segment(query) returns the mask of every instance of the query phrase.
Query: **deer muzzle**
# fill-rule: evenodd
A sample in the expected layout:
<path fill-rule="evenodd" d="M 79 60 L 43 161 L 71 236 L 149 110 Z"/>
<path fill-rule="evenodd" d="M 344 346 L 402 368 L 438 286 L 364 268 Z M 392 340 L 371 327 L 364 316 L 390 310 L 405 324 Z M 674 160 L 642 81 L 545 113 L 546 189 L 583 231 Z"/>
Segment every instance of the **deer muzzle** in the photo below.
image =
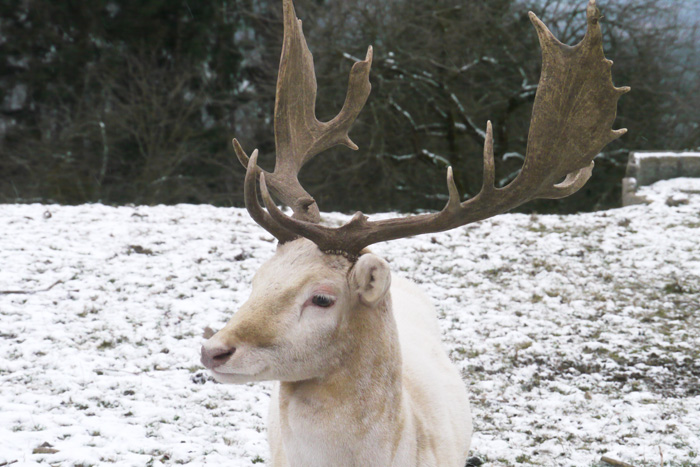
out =
<path fill-rule="evenodd" d="M 210 345 L 208 341 L 201 347 L 201 362 L 207 369 L 214 369 L 226 363 L 235 352 L 237 348 L 233 347 L 226 347 L 216 344 Z"/>

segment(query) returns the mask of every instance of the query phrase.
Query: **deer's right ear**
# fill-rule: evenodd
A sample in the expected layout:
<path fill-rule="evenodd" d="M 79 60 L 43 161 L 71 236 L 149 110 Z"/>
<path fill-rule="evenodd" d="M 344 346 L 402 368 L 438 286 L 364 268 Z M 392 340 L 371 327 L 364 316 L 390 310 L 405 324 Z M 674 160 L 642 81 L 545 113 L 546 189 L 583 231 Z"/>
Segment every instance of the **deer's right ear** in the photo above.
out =
<path fill-rule="evenodd" d="M 350 276 L 350 286 L 357 295 L 361 303 L 366 306 L 372 307 L 378 304 L 386 295 L 389 289 L 391 282 L 390 268 L 387 262 L 379 257 L 369 253 L 361 256 L 352 269 Z"/>

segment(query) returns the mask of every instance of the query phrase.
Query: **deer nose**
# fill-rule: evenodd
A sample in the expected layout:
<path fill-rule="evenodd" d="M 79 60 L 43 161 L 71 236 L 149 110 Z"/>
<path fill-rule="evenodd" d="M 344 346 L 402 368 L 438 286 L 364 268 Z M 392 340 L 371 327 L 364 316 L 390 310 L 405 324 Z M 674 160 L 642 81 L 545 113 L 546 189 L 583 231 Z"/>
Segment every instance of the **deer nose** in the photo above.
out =
<path fill-rule="evenodd" d="M 220 347 L 222 346 L 208 347 L 206 344 L 201 347 L 201 362 L 207 369 L 213 369 L 223 364 L 235 353 L 236 349 L 235 347 Z"/>

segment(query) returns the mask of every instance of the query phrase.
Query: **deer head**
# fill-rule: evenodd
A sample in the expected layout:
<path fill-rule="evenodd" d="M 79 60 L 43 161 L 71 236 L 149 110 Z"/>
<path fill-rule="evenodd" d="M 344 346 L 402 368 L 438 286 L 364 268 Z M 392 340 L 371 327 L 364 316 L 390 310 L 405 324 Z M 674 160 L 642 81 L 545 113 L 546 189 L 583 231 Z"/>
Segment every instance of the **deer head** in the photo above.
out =
<path fill-rule="evenodd" d="M 389 268 L 386 261 L 368 252 L 353 265 L 344 256 L 322 253 L 316 245 L 305 239 L 297 239 L 280 245 L 275 255 L 258 270 L 254 277 L 252 294 L 223 329 L 210 338 L 202 349 L 202 361 L 221 382 L 236 383 L 260 380 L 300 381 L 320 377 L 339 365 L 361 345 L 367 326 L 373 319 L 367 315 L 385 300 L 390 282 Z"/>
<path fill-rule="evenodd" d="M 484 181 L 480 194 L 462 202 L 453 179 L 452 167 L 447 170 L 448 202 L 441 212 L 376 221 L 371 221 L 358 211 L 347 224 L 337 228 L 322 226 L 316 201 L 300 186 L 297 176 L 301 167 L 318 153 L 338 144 L 357 149 L 347 133 L 366 101 L 371 88 L 368 77 L 372 60 L 371 46 L 364 60 L 353 64 L 346 100 L 340 113 L 329 122 L 319 122 L 315 116 L 316 82 L 312 60 L 291 0 L 284 0 L 284 40 L 277 84 L 274 123 L 277 156 L 274 172 L 266 172 L 257 165 L 257 149 L 249 157 L 234 138 L 234 150 L 246 170 L 244 191 L 246 206 L 252 218 L 280 241 L 276 254 L 256 273 L 250 298 L 226 325 L 202 347 L 202 361 L 222 382 L 239 382 L 268 379 L 297 381 L 321 376 L 357 349 L 377 313 L 364 312 L 385 306 L 390 279 L 388 264 L 365 249 L 371 244 L 409 236 L 448 230 L 500 214 L 534 198 L 562 198 L 579 190 L 591 176 L 593 160 L 605 145 L 624 134 L 626 130 L 611 130 L 619 97 L 629 91 L 629 87 L 615 88 L 611 81 L 611 62 L 604 57 L 599 20 L 601 16 L 594 0 L 589 0 L 587 11 L 588 30 L 582 41 L 573 47 L 562 44 L 532 12 L 529 16 L 536 29 L 542 50 L 542 69 L 531 120 L 525 162 L 518 177 L 502 189 L 494 186 L 494 162 L 492 129 L 489 121 L 484 150 Z M 294 210 L 291 217 L 284 214 L 273 201 L 273 196 Z M 258 179 L 265 208 L 258 202 Z"/>

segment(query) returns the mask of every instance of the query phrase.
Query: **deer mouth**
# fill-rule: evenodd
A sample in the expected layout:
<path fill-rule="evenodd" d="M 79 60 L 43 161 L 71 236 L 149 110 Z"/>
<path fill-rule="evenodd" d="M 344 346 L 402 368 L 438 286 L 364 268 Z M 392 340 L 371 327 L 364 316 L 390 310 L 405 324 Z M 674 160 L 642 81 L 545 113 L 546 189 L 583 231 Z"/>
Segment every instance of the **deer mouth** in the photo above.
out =
<path fill-rule="evenodd" d="M 222 383 L 237 384 L 263 380 L 268 379 L 264 375 L 268 372 L 269 368 L 265 366 L 261 371 L 251 372 L 244 372 L 229 370 L 222 368 L 216 368 L 210 370 L 216 380 Z"/>

